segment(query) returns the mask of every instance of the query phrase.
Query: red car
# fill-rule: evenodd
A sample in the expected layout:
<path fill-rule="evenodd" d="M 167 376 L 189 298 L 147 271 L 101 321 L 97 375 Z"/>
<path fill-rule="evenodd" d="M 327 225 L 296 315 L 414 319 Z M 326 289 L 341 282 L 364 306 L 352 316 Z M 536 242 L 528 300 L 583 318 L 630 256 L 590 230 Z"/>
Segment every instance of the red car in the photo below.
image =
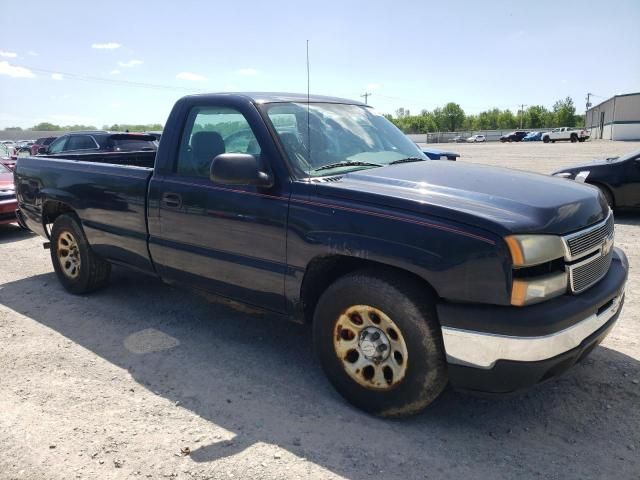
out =
<path fill-rule="evenodd" d="M 39 148 L 42 147 L 47 147 L 58 137 L 54 136 L 49 136 L 51 137 L 46 137 L 38 138 L 34 144 L 30 146 L 30 149 L 31 155 L 37 155 L 39 152 Z"/>
<path fill-rule="evenodd" d="M 14 184 L 13 172 L 0 163 L 0 225 L 17 222 L 16 216 L 17 202 Z"/>

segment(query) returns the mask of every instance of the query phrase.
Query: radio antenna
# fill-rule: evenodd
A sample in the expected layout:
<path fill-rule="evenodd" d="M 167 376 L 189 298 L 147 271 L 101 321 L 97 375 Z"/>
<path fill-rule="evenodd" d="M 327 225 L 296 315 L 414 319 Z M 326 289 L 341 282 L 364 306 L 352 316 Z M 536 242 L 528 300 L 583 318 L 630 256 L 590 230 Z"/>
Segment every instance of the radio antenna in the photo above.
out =
<path fill-rule="evenodd" d="M 306 57 L 307 79 L 307 145 L 308 155 L 307 161 L 311 170 L 311 151 L 310 128 L 310 73 L 309 50 L 309 41 L 307 38 L 306 43 Z M 311 172 L 309 172 L 309 177 L 311 177 Z"/>

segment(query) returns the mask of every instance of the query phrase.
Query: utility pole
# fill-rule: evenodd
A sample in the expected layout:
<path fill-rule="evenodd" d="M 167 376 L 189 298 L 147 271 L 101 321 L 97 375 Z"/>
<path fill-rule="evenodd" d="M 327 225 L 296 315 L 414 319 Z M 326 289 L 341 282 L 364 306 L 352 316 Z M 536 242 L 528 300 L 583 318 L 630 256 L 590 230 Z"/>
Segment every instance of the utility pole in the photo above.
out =
<path fill-rule="evenodd" d="M 587 128 L 587 112 L 590 108 L 592 105 L 589 98 L 595 94 L 589 93 L 587 93 L 586 100 L 585 121 L 584 119 L 585 128 Z"/>
<path fill-rule="evenodd" d="M 524 107 L 529 105 L 521 104 L 520 117 L 521 117 L 520 122 L 520 129 L 524 128 L 523 127 L 524 108 Z"/>
<path fill-rule="evenodd" d="M 368 97 L 372 95 L 372 93 L 365 92 L 365 93 L 360 96 L 365 99 L 365 104 L 368 104 Z"/>

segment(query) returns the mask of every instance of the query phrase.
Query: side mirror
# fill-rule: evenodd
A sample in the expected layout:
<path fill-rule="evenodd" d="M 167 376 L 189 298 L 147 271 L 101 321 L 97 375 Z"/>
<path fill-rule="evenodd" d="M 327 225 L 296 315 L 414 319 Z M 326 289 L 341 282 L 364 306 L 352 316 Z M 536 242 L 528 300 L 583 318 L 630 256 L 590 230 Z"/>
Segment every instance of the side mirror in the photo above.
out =
<path fill-rule="evenodd" d="M 273 185 L 273 181 L 270 175 L 260 169 L 257 157 L 251 154 L 235 153 L 225 153 L 217 156 L 213 159 L 210 170 L 210 178 L 212 182 L 221 184 L 234 185 L 252 185 L 265 187 L 269 187 Z"/>
<path fill-rule="evenodd" d="M 48 150 L 47 147 L 39 147 L 37 152 L 39 153 L 37 154 L 46 154 Z"/>

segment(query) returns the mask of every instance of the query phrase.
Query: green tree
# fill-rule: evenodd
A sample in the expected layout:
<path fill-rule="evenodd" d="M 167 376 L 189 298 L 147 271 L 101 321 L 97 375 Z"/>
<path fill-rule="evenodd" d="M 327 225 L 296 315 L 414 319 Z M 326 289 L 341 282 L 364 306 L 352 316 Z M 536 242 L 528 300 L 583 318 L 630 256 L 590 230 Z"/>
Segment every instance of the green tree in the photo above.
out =
<path fill-rule="evenodd" d="M 40 131 L 58 131 L 63 129 L 58 125 L 47 122 L 41 122 L 31 127 L 31 130 Z"/>
<path fill-rule="evenodd" d="M 516 128 L 518 124 L 516 118 L 512 112 L 508 110 L 501 111 L 498 116 L 497 123 L 497 128 L 502 129 L 507 129 Z"/>
<path fill-rule="evenodd" d="M 434 117 L 439 129 L 443 131 L 455 131 L 461 127 L 464 121 L 465 117 L 464 111 L 459 104 L 453 102 L 449 102 L 441 109 L 434 110 Z"/>
<path fill-rule="evenodd" d="M 553 111 L 555 118 L 557 126 L 564 126 L 571 127 L 575 126 L 576 122 L 575 116 L 576 110 L 573 101 L 571 97 L 567 97 L 563 100 L 558 100 L 553 106 Z"/>
<path fill-rule="evenodd" d="M 541 128 L 545 126 L 545 117 L 548 113 L 548 110 L 543 106 L 539 105 L 535 105 L 529 107 L 526 112 L 525 119 L 525 127 L 533 129 Z"/>

